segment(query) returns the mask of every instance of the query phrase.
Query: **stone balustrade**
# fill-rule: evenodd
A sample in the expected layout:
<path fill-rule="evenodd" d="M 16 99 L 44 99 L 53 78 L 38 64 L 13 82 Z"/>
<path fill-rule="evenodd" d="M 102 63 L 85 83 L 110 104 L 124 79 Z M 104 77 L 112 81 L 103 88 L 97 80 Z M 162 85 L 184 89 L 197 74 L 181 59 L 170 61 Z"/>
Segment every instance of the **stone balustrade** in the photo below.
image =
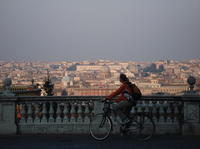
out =
<path fill-rule="evenodd" d="M 21 134 L 55 134 L 88 133 L 90 118 L 93 114 L 102 112 L 103 104 L 101 101 L 104 97 L 100 96 L 47 96 L 43 97 L 0 97 L 0 134 L 14 133 Z M 135 113 L 140 112 L 144 112 L 149 114 L 153 119 L 156 125 L 156 134 L 200 134 L 200 96 L 194 96 L 143 96 L 141 100 L 137 102 L 137 106 L 132 108 L 131 112 Z M 113 116 L 114 126 L 114 132 L 118 132 L 119 127 L 117 124 L 116 118 L 117 117 Z"/>

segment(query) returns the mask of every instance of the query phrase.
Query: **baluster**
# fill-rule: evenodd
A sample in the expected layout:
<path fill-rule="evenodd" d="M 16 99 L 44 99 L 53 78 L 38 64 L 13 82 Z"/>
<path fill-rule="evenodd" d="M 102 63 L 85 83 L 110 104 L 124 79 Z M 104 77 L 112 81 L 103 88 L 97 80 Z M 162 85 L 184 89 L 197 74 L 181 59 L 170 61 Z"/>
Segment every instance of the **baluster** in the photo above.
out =
<path fill-rule="evenodd" d="M 138 106 L 135 106 L 134 109 L 135 114 L 139 113 L 138 112 Z"/>
<path fill-rule="evenodd" d="M 61 123 L 62 122 L 61 117 L 61 112 L 62 114 L 61 109 L 61 103 L 58 103 L 57 106 L 56 118 L 56 122 L 59 123 Z"/>
<path fill-rule="evenodd" d="M 71 117 L 70 121 L 71 123 L 75 123 L 76 121 L 76 105 L 77 103 L 75 101 L 73 104 L 72 102 L 71 111 Z"/>
<path fill-rule="evenodd" d="M 177 108 L 178 108 L 178 119 L 179 129 L 179 133 L 182 134 L 182 130 L 184 117 L 183 112 L 183 104 L 180 100 Z"/>
<path fill-rule="evenodd" d="M 135 113 L 135 107 L 137 106 L 133 106 L 131 109 L 130 113 L 133 114 Z"/>
<path fill-rule="evenodd" d="M 32 103 L 30 107 L 31 107 L 31 116 L 33 124 L 36 117 L 36 112 L 35 114 L 36 110 L 35 103 Z"/>
<path fill-rule="evenodd" d="M 152 109 L 153 107 L 152 111 L 153 115 L 151 116 L 155 119 L 157 119 L 157 113 L 156 115 L 157 111 L 156 108 L 158 107 L 156 105 L 157 101 L 153 100 L 155 101 L 152 101 L 153 106 Z"/>
<path fill-rule="evenodd" d="M 80 110 L 81 108 L 81 116 L 83 123 L 85 121 L 86 113 L 85 114 L 86 110 L 86 105 L 85 101 L 82 101 L 81 106 Z"/>
<path fill-rule="evenodd" d="M 44 103 L 39 102 L 41 103 L 38 104 L 39 114 L 39 119 L 41 124 L 42 117 L 44 116 L 43 113 L 43 109 Z"/>
<path fill-rule="evenodd" d="M 39 123 L 40 121 L 41 114 L 40 111 L 40 105 L 41 104 L 37 103 L 33 106 L 35 106 L 35 116 L 34 123 Z"/>
<path fill-rule="evenodd" d="M 145 111 L 143 111 L 147 114 L 149 114 L 149 101 L 144 101 Z"/>
<path fill-rule="evenodd" d="M 165 121 L 164 114 L 165 116 L 164 111 L 164 103 L 165 101 L 164 100 L 160 100 L 159 102 L 160 112 L 160 121 L 163 122 Z"/>
<path fill-rule="evenodd" d="M 68 122 L 68 117 L 67 116 L 68 114 L 67 103 L 64 103 L 63 117 L 63 122 L 66 123 Z"/>
<path fill-rule="evenodd" d="M 168 105 L 167 114 L 168 112 L 167 116 L 168 114 L 167 121 L 169 123 L 171 123 L 171 112 L 170 105 L 171 101 L 168 101 L 167 103 Z"/>
<path fill-rule="evenodd" d="M 145 101 L 142 101 L 141 108 L 142 113 L 146 113 L 147 111 L 147 105 Z"/>
<path fill-rule="evenodd" d="M 174 117 L 175 113 L 173 112 L 175 112 L 175 108 L 173 103 L 171 101 L 170 106 L 170 111 L 171 109 L 170 113 L 171 111 L 170 116 L 172 123 L 174 123 Z"/>
<path fill-rule="evenodd" d="M 167 122 L 168 114 L 168 104 L 166 100 L 164 103 L 163 109 L 164 113 L 164 122 Z"/>
<path fill-rule="evenodd" d="M 90 115 L 89 108 L 89 104 L 90 103 L 86 102 L 85 109 L 85 122 L 88 123 L 90 122 Z"/>
<path fill-rule="evenodd" d="M 22 117 L 22 112 L 21 114 L 22 109 L 21 104 L 16 104 L 16 120 L 17 124 L 19 124 Z"/>
<path fill-rule="evenodd" d="M 54 121 L 54 116 L 53 103 L 50 103 L 50 105 L 49 109 L 50 107 L 49 112 L 49 123 L 53 123 Z"/>
<path fill-rule="evenodd" d="M 89 123 L 90 121 L 90 113 L 89 106 L 89 102 L 86 102 L 85 112 L 86 114 L 85 121 Z"/>
<path fill-rule="evenodd" d="M 77 110 L 77 121 L 78 123 L 82 123 L 83 121 L 81 114 L 82 114 L 81 104 L 79 102 L 77 105 L 78 109 Z"/>
<path fill-rule="evenodd" d="M 142 101 L 138 101 L 137 108 L 137 112 L 140 113 L 142 112 Z"/>
<path fill-rule="evenodd" d="M 174 105 L 174 121 L 177 122 L 179 121 L 178 117 L 179 118 L 178 116 L 179 112 L 178 105 L 179 107 L 179 102 L 177 100 Z"/>
<path fill-rule="evenodd" d="M 46 121 L 48 124 L 50 117 L 50 112 L 51 104 L 48 102 L 45 103 L 46 115 L 45 114 L 47 121 Z"/>
<path fill-rule="evenodd" d="M 178 119 L 180 123 L 182 123 L 183 117 L 183 103 L 181 102 L 179 102 L 177 109 L 178 107 Z"/>
<path fill-rule="evenodd" d="M 156 117 L 158 123 L 160 119 L 160 106 L 159 101 L 157 101 L 156 108 Z"/>
<path fill-rule="evenodd" d="M 79 108 L 77 100 L 74 104 L 74 112 L 75 110 L 74 115 L 74 116 L 76 123 L 78 119 L 78 112 Z"/>
<path fill-rule="evenodd" d="M 58 106 L 59 106 L 57 102 L 54 102 L 52 103 L 53 107 L 53 115 L 54 121 L 55 123 L 58 116 L 57 114 Z"/>
<path fill-rule="evenodd" d="M 153 104 L 151 100 L 149 103 L 148 109 L 149 115 L 153 120 Z"/>
<path fill-rule="evenodd" d="M 60 113 L 61 121 L 62 123 L 64 119 L 64 113 L 65 103 L 63 101 L 60 105 L 61 115 Z"/>
<path fill-rule="evenodd" d="M 24 105 L 25 112 L 24 117 L 25 115 L 25 121 L 27 124 L 28 118 L 28 106 L 26 102 Z"/>
<path fill-rule="evenodd" d="M 21 112 L 21 116 L 20 123 L 25 123 L 26 121 L 26 111 L 25 104 L 21 104 L 22 107 Z"/>
<path fill-rule="evenodd" d="M 138 105 L 136 105 L 136 106 L 132 108 L 133 113 L 136 114 L 138 113 Z M 136 121 L 138 118 L 136 115 L 135 117 L 134 117 Z"/>
<path fill-rule="evenodd" d="M 66 104 L 67 108 L 67 114 L 68 122 L 72 121 L 71 120 L 72 114 L 72 106 L 70 102 L 67 102 L 67 106 Z"/>
<path fill-rule="evenodd" d="M 47 121 L 47 108 L 45 104 L 46 103 L 42 103 L 42 112 L 41 123 L 47 123 L 48 119 Z"/>
<path fill-rule="evenodd" d="M 90 100 L 88 105 L 90 116 L 94 115 L 94 102 L 91 100 Z"/>
<path fill-rule="evenodd" d="M 27 123 L 32 123 L 33 122 L 32 113 L 32 104 L 27 104 L 28 108 L 27 117 L 28 115 Z"/>

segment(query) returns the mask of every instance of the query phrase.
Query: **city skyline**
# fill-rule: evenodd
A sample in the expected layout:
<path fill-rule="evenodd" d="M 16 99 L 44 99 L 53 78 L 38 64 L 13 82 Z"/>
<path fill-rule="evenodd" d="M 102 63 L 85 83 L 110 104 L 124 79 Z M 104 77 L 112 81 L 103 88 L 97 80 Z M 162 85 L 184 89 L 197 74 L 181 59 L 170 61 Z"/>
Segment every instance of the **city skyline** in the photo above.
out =
<path fill-rule="evenodd" d="M 12 0 L 10 1 L 2 0 L 0 3 L 0 18 L 1 22 L 0 29 L 0 52 L 1 50 L 0 60 L 11 61 L 78 61 L 103 59 L 121 61 L 146 61 L 169 60 L 176 60 L 180 61 L 192 59 L 199 59 L 200 51 L 200 25 L 200 1 L 196 0 L 190 0 L 162 1 L 158 0 L 148 1 L 141 1 L 137 0 L 131 1 L 128 0 L 124 1 L 113 0 L 107 1 L 92 1 L 88 0 L 82 1 L 59 1 L 44 0 L 26 1 L 20 0 L 16 1 Z"/>
<path fill-rule="evenodd" d="M 151 62 L 132 62 L 102 61 L 96 61 L 68 62 L 64 61 L 56 62 L 8 62 L 0 61 L 0 91 L 4 88 L 2 88 L 4 81 L 8 74 L 10 78 L 12 78 L 13 87 L 14 90 L 18 88 L 32 88 L 33 84 L 41 86 L 44 82 L 48 76 L 51 80 L 54 85 L 54 91 L 55 95 L 61 95 L 66 92 L 70 95 L 105 95 L 109 94 L 107 91 L 111 92 L 119 86 L 119 74 L 124 73 L 130 80 L 138 85 L 144 94 L 164 93 L 167 94 L 181 94 L 188 89 L 188 85 L 187 81 L 190 76 L 193 76 L 197 80 L 196 86 L 199 91 L 200 81 L 199 75 L 200 73 L 200 59 L 196 60 L 193 60 L 181 62 L 173 61 L 157 61 L 153 63 Z"/>

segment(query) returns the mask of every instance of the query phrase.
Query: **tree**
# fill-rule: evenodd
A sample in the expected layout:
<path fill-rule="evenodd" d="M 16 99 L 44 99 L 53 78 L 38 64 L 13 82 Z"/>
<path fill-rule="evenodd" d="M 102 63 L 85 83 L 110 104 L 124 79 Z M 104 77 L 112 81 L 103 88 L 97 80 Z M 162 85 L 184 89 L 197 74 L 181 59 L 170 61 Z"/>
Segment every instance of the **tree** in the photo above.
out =
<path fill-rule="evenodd" d="M 49 72 L 47 69 L 47 78 L 45 78 L 43 86 L 43 88 L 47 94 L 47 96 L 53 96 L 53 93 L 54 85 L 51 81 L 49 76 Z"/>
<path fill-rule="evenodd" d="M 156 72 L 156 64 L 152 63 L 152 64 L 148 66 L 145 68 L 144 67 L 144 72 Z"/>
<path fill-rule="evenodd" d="M 159 67 L 157 71 L 159 72 L 163 72 L 164 70 L 164 66 L 163 65 L 159 65 Z"/>

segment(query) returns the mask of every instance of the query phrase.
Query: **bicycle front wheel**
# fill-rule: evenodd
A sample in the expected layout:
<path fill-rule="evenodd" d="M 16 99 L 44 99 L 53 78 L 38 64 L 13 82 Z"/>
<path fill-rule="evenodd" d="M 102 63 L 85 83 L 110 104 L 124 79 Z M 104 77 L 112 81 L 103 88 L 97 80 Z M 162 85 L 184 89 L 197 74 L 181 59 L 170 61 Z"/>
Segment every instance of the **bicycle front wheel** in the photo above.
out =
<path fill-rule="evenodd" d="M 89 127 L 90 135 L 96 140 L 100 140 L 98 141 L 104 140 L 108 138 L 110 133 L 112 129 L 112 122 L 110 118 L 106 116 L 105 117 L 103 113 L 99 113 L 101 114 L 97 114 L 92 117 L 91 118 L 90 124 Z"/>

